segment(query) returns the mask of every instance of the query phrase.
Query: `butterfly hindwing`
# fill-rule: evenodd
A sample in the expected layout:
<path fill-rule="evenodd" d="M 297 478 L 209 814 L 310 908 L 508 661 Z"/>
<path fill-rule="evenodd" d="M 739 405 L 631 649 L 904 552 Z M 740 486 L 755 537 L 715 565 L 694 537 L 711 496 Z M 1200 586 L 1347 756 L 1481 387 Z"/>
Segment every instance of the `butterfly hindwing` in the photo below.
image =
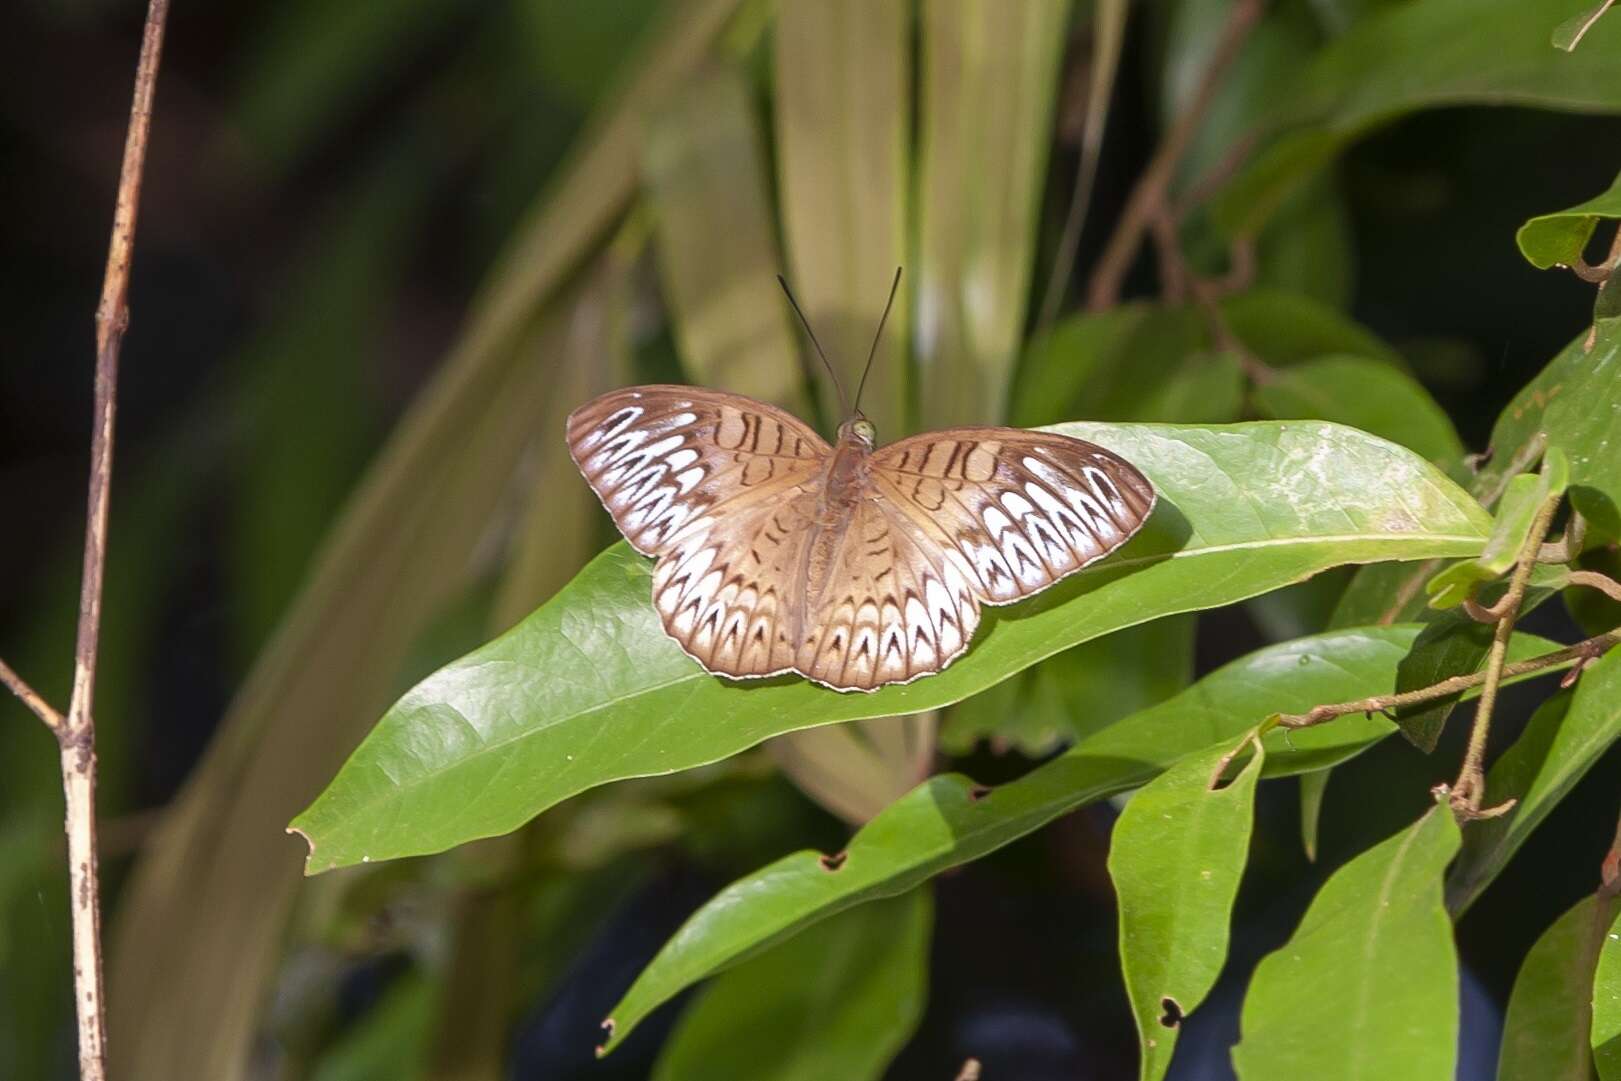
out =
<path fill-rule="evenodd" d="M 1006 603 L 1031 595 L 1118 548 L 1142 526 L 1157 500 L 1152 484 L 1124 459 L 1094 444 L 1061 435 L 1016 429 L 987 427 L 950 429 L 907 438 L 881 448 L 872 455 L 871 468 L 875 491 L 944 548 L 959 554 L 969 565 L 979 598 L 989 603 Z"/>
<path fill-rule="evenodd" d="M 793 667 L 808 677 L 835 688 L 867 690 L 937 672 L 967 648 L 980 617 L 967 566 L 956 552 L 945 550 L 877 498 L 858 503 L 847 530 L 817 535 L 807 558 L 806 627 Z"/>

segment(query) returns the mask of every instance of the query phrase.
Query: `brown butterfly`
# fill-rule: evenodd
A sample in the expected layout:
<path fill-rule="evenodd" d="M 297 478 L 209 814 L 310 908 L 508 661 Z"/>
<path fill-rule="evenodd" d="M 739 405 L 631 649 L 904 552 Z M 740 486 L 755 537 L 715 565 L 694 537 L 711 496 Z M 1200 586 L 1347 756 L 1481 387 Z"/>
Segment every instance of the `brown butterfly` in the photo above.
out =
<path fill-rule="evenodd" d="M 733 394 L 685 386 L 655 385 L 612 391 L 576 409 L 566 421 L 570 454 L 626 539 L 638 552 L 657 558 L 652 595 L 666 632 L 708 671 L 733 678 L 756 678 L 794 672 L 833 689 L 867 691 L 938 672 L 966 649 L 978 624 L 980 604 L 1005 604 L 1030 596 L 1118 548 L 1140 528 L 1157 502 L 1154 487 L 1133 465 L 1097 445 L 1063 435 L 998 427 L 960 427 L 918 435 L 878 448 L 874 425 L 859 412 L 860 387 L 832 448 L 807 424 L 771 405 Z"/>

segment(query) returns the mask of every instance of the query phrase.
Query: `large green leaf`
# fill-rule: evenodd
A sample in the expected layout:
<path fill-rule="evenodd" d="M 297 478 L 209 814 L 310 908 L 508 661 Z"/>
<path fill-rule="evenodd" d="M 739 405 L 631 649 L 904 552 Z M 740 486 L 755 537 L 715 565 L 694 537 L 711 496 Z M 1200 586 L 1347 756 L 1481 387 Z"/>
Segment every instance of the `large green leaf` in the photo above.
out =
<path fill-rule="evenodd" d="M 1299 183 L 1332 160 L 1342 147 L 1376 126 L 1415 109 L 1474 103 L 1530 106 L 1575 111 L 1615 111 L 1621 108 L 1621 27 L 1616 20 L 1601 20 L 1579 50 L 1569 55 L 1548 46 L 1550 30 L 1571 14 L 1569 0 L 1431 0 L 1392 6 L 1361 20 L 1322 50 L 1288 88 L 1274 96 L 1275 107 L 1260 121 L 1264 130 L 1283 133 L 1221 194 L 1216 207 L 1218 221 L 1232 234 L 1253 233 Z"/>
<path fill-rule="evenodd" d="M 773 33 L 776 157 L 782 228 L 796 294 L 850 395 L 855 393 L 896 267 L 906 262 L 910 180 L 908 173 L 912 93 L 910 9 L 902 0 L 824 0 L 813 4 L 779 4 Z M 912 282 L 903 279 L 863 396 L 862 409 L 889 438 L 908 431 L 908 351 Z M 818 370 L 824 414 L 837 414 L 837 394 Z"/>
<path fill-rule="evenodd" d="M 662 1052 L 652 1081 L 871 1081 L 881 1076 L 890 1059 L 909 1038 L 921 1016 L 926 996 L 932 905 L 927 889 L 848 912 L 723 974 L 684 1015 Z"/>
<path fill-rule="evenodd" d="M 1331 420 L 1361 428 L 1403 445 L 1434 462 L 1445 463 L 1463 456 L 1463 446 L 1449 418 L 1424 388 L 1410 376 L 1389 364 L 1359 356 L 1328 356 L 1292 366 L 1255 388 L 1251 397 L 1263 416 L 1279 420 L 1305 418 Z"/>
<path fill-rule="evenodd" d="M 1223 667 L 1170 700 L 1116 724 L 1014 782 L 989 791 L 960 775 L 937 775 L 891 806 L 855 835 L 844 852 L 834 858 L 803 850 L 728 886 L 700 910 L 662 950 L 614 1012 L 618 1037 L 679 990 L 750 953 L 846 908 L 909 889 L 933 875 L 986 854 L 1080 806 L 1141 785 L 1182 756 L 1223 740 L 1235 740 L 1273 712 L 1301 712 L 1316 704 L 1352 699 L 1389 690 L 1399 662 L 1417 636 L 1416 626 L 1345 630 L 1269 647 Z M 1321 769 L 1349 758 L 1395 730 L 1382 716 L 1351 715 L 1328 725 L 1267 735 L 1265 771 L 1273 776 Z M 1516 636 L 1518 647 L 1536 653 L 1553 647 L 1548 642 Z"/>
<path fill-rule="evenodd" d="M 1520 967 L 1507 1007 L 1496 1081 L 1590 1081 L 1594 1057 L 1589 1035 L 1592 1030 L 1594 977 L 1599 951 L 1618 908 L 1614 898 L 1590 894 L 1557 919 L 1537 940 Z"/>
<path fill-rule="evenodd" d="M 1118 897 L 1120 958 L 1141 1044 L 1140 1077 L 1145 1081 L 1158 1081 L 1168 1070 L 1182 1019 L 1197 1007 L 1214 984 L 1226 958 L 1231 910 L 1248 856 L 1255 790 L 1265 752 L 1255 754 L 1231 785 L 1211 790 L 1212 773 L 1231 748 L 1225 741 L 1202 753 L 1191 754 L 1133 795 L 1112 832 L 1108 866 Z"/>
<path fill-rule="evenodd" d="M 1401 1078 L 1405 1081 L 1452 1081 L 1456 1062 L 1459 1003 L 1457 961 L 1450 920 L 1442 903 L 1441 876 L 1459 845 L 1459 828 L 1448 806 L 1433 807 L 1417 823 L 1365 852 L 1332 875 L 1317 894 L 1289 943 L 1262 960 L 1251 981 L 1242 1012 L 1242 1038 L 1231 1054 L 1241 1081 Z"/>
<path fill-rule="evenodd" d="M 1524 257 L 1539 269 L 1546 269 L 1556 266 L 1573 266 L 1580 260 L 1599 221 L 1621 218 L 1621 175 L 1609 189 L 1597 196 L 1573 207 L 1531 218 L 1516 232 L 1516 241 Z"/>
<path fill-rule="evenodd" d="M 1055 88 L 1069 10 L 1069 0 L 1007 0 L 993 5 L 961 0 L 935 0 L 919 10 L 920 53 L 917 242 L 913 346 L 918 365 L 922 420 L 931 427 L 1002 421 L 1009 378 L 1021 342 L 1035 240 L 1035 227 L 1048 156 Z"/>
<path fill-rule="evenodd" d="M 1472 824 L 1448 881 L 1448 906 L 1457 914 L 1465 910 L 1493 880 L 1530 833 L 1621 735 L 1621 651 L 1612 651 L 1582 674 L 1573 694 L 1559 694 L 1539 708 L 1518 740 L 1494 764 L 1487 776 L 1488 799 L 1495 804 L 1511 798 L 1519 800 L 1509 815 Z"/>
<path fill-rule="evenodd" d="M 1602 1081 L 1621 1081 L 1621 914 L 1617 914 L 1615 921 L 1604 935 L 1593 984 L 1591 1045 L 1594 1061 Z"/>
<path fill-rule="evenodd" d="M 971 695 L 1068 646 L 1160 616 L 1231 603 L 1345 562 L 1475 553 L 1490 520 L 1472 500 L 1412 453 L 1349 428 L 1308 422 L 1198 427 L 1073 424 L 1060 429 L 1113 448 L 1138 465 L 1162 493 L 1154 518 L 1125 549 L 1020 605 L 988 612 L 969 653 L 939 675 L 865 695 L 840 695 L 791 676 L 741 685 L 707 674 L 662 632 L 649 599 L 649 565 L 621 544 L 597 559 L 566 589 L 514 630 L 425 680 L 393 706 L 321 797 L 293 823 L 311 844 L 310 872 L 371 860 L 426 853 L 511 830 L 563 798 L 607 781 L 677 770 L 717 760 L 774 735 L 819 724 L 937 708 Z"/>
<path fill-rule="evenodd" d="M 1548 446 L 1561 448 L 1569 460 L 1570 501 L 1596 528 L 1611 538 L 1621 536 L 1621 377 L 1621 320 L 1600 320 L 1591 350 L 1585 333 L 1573 341 L 1515 396 L 1499 417 L 1491 436 L 1492 459 L 1477 479 L 1475 491 L 1484 495 L 1501 487 L 1535 460 L 1544 435 Z M 1621 20 L 1612 20 L 1615 29 L 1621 32 Z"/>

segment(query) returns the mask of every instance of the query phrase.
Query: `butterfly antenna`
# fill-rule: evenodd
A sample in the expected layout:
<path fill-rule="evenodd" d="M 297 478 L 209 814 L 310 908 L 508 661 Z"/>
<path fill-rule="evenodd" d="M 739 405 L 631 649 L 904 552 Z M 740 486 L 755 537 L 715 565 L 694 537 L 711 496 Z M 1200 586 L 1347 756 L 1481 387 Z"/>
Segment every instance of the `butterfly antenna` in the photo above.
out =
<path fill-rule="evenodd" d="M 880 320 L 858 387 L 855 399 L 855 409 L 859 410 L 859 404 L 867 377 L 873 365 L 877 347 L 882 336 L 883 330 L 897 293 L 903 269 L 898 266 L 896 270 L 886 305 Z"/>
<path fill-rule="evenodd" d="M 840 402 L 841 408 L 847 416 L 851 415 L 848 403 L 836 373 L 817 340 L 809 322 L 796 300 L 783 276 L 779 274 L 777 279 L 787 297 L 789 303 L 798 317 L 817 354 L 830 374 Z"/>

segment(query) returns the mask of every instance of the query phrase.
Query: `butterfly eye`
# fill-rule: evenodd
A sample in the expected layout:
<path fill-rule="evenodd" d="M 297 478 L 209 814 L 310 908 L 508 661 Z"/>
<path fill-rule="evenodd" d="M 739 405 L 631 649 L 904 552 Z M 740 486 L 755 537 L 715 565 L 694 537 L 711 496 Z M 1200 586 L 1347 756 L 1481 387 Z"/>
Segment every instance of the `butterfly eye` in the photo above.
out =
<path fill-rule="evenodd" d="M 876 428 L 873 423 L 865 419 L 857 419 L 852 422 L 852 432 L 864 442 L 870 444 L 876 440 Z"/>

